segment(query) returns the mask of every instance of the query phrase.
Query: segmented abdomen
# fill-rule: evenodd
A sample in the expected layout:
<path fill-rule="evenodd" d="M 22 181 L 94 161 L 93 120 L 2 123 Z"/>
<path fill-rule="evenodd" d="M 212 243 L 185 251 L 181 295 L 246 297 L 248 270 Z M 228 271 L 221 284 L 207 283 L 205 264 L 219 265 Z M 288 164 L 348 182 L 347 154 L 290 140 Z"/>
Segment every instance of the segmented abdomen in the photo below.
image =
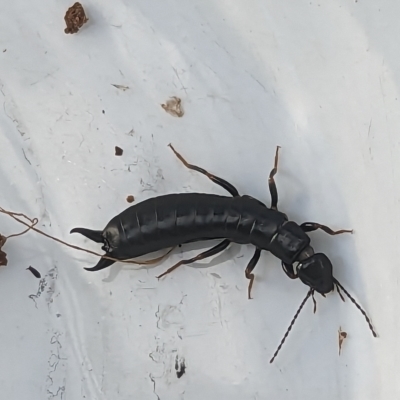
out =
<path fill-rule="evenodd" d="M 118 226 L 121 241 L 118 246 L 119 250 L 129 251 L 124 256 L 135 257 L 155 251 L 189 242 L 211 239 L 226 238 L 240 244 L 253 243 L 252 236 L 253 232 L 257 233 L 259 227 L 268 224 L 272 236 L 283 221 L 282 214 L 269 209 L 256 200 L 248 196 L 232 197 L 195 193 L 187 194 L 172 194 L 149 199 L 127 209 L 110 221 L 105 230 Z M 268 246 L 268 241 L 273 237 L 265 237 L 265 250 Z"/>

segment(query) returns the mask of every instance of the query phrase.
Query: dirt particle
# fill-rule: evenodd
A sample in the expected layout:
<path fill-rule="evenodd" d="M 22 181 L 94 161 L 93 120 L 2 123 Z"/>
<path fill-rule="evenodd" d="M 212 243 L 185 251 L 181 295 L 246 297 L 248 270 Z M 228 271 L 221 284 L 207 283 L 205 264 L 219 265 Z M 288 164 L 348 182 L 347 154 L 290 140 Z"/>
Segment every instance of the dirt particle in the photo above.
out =
<path fill-rule="evenodd" d="M 1 250 L 7 239 L 6 237 L 5 237 L 0 234 L 0 266 L 7 266 L 8 262 L 7 258 L 7 254 L 3 251 Z"/>
<path fill-rule="evenodd" d="M 7 266 L 8 262 L 7 257 L 6 258 L 7 254 L 4 251 L 0 250 L 0 266 Z"/>
<path fill-rule="evenodd" d="M 161 104 L 162 108 L 168 113 L 173 116 L 178 117 L 182 117 L 184 114 L 181 103 L 181 99 L 175 96 L 174 96 L 167 100 L 166 104 Z"/>
<path fill-rule="evenodd" d="M 128 195 L 126 199 L 127 202 L 130 203 L 134 202 L 135 199 L 133 195 Z"/>
<path fill-rule="evenodd" d="M 338 333 L 339 337 L 339 356 L 341 353 L 341 351 L 344 340 L 347 338 L 347 332 L 343 331 L 342 330 L 340 326 Z"/>
<path fill-rule="evenodd" d="M 121 91 L 125 91 L 129 89 L 129 87 L 121 85 L 115 84 L 110 84 L 113 86 L 118 89 L 123 90 Z"/>
<path fill-rule="evenodd" d="M 36 278 L 40 279 L 41 277 L 41 276 L 40 272 L 36 270 L 36 269 L 31 266 L 30 266 L 26 269 L 29 270 Z"/>
<path fill-rule="evenodd" d="M 88 19 L 85 14 L 83 7 L 78 1 L 73 6 L 68 9 L 65 15 L 64 19 L 67 26 L 64 31 L 67 34 L 72 34 L 77 33 L 82 26 L 88 21 Z"/>
<path fill-rule="evenodd" d="M 115 156 L 122 156 L 123 153 L 123 149 L 117 146 L 115 146 Z"/>

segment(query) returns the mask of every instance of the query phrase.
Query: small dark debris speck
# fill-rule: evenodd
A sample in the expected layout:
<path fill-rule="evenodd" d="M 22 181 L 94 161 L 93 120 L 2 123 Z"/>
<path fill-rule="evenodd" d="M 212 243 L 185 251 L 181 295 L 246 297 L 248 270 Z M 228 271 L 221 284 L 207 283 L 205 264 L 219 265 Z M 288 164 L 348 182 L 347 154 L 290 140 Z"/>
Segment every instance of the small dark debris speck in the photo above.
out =
<path fill-rule="evenodd" d="M 0 266 L 7 266 L 8 261 L 7 258 L 7 254 L 3 251 L 1 250 L 4 245 L 6 242 L 7 238 L 4 236 L 0 234 Z"/>
<path fill-rule="evenodd" d="M 117 156 L 121 156 L 123 153 L 123 149 L 117 146 L 115 146 L 115 155 Z"/>
<path fill-rule="evenodd" d="M 7 254 L 1 250 L 0 251 L 0 266 L 7 266 L 8 261 L 6 255 L 7 257 Z"/>
<path fill-rule="evenodd" d="M 178 360 L 178 356 L 176 356 L 175 363 L 175 368 L 177 376 L 178 380 L 179 379 L 185 374 L 186 368 L 185 361 L 183 358 L 180 360 Z"/>
<path fill-rule="evenodd" d="M 30 266 L 26 269 L 29 270 L 36 278 L 40 279 L 41 278 L 41 274 L 34 268 Z"/>
<path fill-rule="evenodd" d="M 130 203 L 134 202 L 135 199 L 133 195 L 128 195 L 126 199 L 127 202 Z"/>
<path fill-rule="evenodd" d="M 105 114 L 105 110 L 102 110 L 102 113 Z"/>

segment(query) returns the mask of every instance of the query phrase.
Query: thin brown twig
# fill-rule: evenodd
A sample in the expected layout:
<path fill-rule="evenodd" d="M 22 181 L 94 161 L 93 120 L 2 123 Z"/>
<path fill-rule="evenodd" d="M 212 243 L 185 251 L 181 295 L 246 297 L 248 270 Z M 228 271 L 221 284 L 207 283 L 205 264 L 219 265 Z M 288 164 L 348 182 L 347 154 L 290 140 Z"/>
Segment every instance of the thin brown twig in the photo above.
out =
<path fill-rule="evenodd" d="M 31 221 L 32 223 L 32 225 L 28 226 L 28 228 L 21 232 L 17 234 L 12 234 L 5 237 L 7 239 L 11 238 L 12 237 L 20 236 L 24 234 L 30 230 L 34 226 L 38 223 L 38 219 L 36 218 L 35 218 Z"/>

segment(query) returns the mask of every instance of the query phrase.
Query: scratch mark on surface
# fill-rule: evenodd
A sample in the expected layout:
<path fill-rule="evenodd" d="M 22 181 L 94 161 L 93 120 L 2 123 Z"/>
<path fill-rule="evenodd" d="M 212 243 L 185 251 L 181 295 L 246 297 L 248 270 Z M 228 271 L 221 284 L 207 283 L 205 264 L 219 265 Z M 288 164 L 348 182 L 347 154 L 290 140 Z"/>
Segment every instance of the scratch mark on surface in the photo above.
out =
<path fill-rule="evenodd" d="M 153 392 L 157 397 L 158 400 L 160 400 L 160 398 L 156 391 L 156 382 L 154 378 L 150 372 L 149 377 L 150 379 L 153 384 Z"/>
<path fill-rule="evenodd" d="M 267 94 L 268 92 L 266 88 L 258 79 L 253 76 L 254 75 L 249 72 L 250 71 L 245 70 L 245 71 L 253 80 L 259 84 L 259 87 L 260 85 Z"/>
<path fill-rule="evenodd" d="M 53 75 L 61 68 L 57 68 L 56 70 L 50 73 L 48 73 L 42 78 L 41 78 L 38 80 L 30 84 L 31 86 L 35 85 L 40 82 L 47 79 L 49 77 L 53 77 Z"/>
<path fill-rule="evenodd" d="M 228 56 L 232 59 L 235 58 L 225 49 L 226 48 L 222 46 L 216 41 L 214 41 L 215 44 L 223 50 L 225 51 Z"/>
<path fill-rule="evenodd" d="M 88 111 L 85 112 L 88 113 L 91 117 L 91 122 L 90 120 L 89 125 L 90 131 L 92 127 L 92 123 L 94 119 L 94 118 L 93 114 Z"/>
<path fill-rule="evenodd" d="M 103 362 L 102 372 L 101 385 L 101 392 L 104 393 L 104 384 L 105 370 L 105 366 Z"/>
<path fill-rule="evenodd" d="M 46 279 L 44 278 L 39 281 L 37 293 L 36 294 L 32 294 L 28 296 L 32 301 L 33 299 L 36 309 L 37 307 L 38 309 L 36 300 L 39 298 L 44 291 L 47 285 Z"/>
<path fill-rule="evenodd" d="M 384 104 L 385 112 L 385 117 L 387 123 L 387 116 L 386 105 L 384 92 L 383 87 L 382 81 L 382 77 L 380 76 L 379 78 L 381 90 L 383 103 Z"/>
<path fill-rule="evenodd" d="M 156 323 L 157 329 L 160 329 L 159 323 L 160 323 L 161 316 L 160 315 L 160 306 L 159 304 L 156 312 L 155 315 L 157 319 Z"/>
<path fill-rule="evenodd" d="M 372 119 L 371 118 L 368 130 L 368 135 L 367 133 L 368 139 L 372 138 L 370 136 L 371 127 L 372 123 Z M 373 160 L 372 149 L 370 145 L 369 147 L 369 155 L 371 160 Z"/>
<path fill-rule="evenodd" d="M 58 396 L 60 392 L 60 399 L 62 400 L 64 396 L 63 397 L 65 390 L 65 386 L 63 386 L 58 388 L 56 393 L 54 393 L 47 389 L 48 396 L 49 395 L 50 395 L 49 399 L 53 399 L 57 397 L 59 397 Z"/>
<path fill-rule="evenodd" d="M 185 298 L 186 296 L 187 298 L 187 294 L 184 294 L 182 297 L 181 301 L 178 303 L 183 305 L 183 301 Z"/>
<path fill-rule="evenodd" d="M 50 344 L 56 345 L 56 349 L 51 351 L 50 358 L 49 356 L 48 364 L 50 368 L 47 377 L 46 376 L 47 382 L 47 388 L 46 390 L 48 395 L 48 399 L 60 398 L 61 400 L 64 398 L 65 388 L 65 378 L 62 379 L 63 386 L 59 385 L 55 393 L 51 390 L 50 390 L 54 383 L 54 380 L 52 376 L 56 371 L 59 365 L 60 361 L 68 359 L 60 356 L 60 350 L 63 349 L 59 339 L 62 334 L 56 331 L 53 335 L 50 340 Z"/>
<path fill-rule="evenodd" d="M 29 164 L 32 165 L 28 158 L 27 157 L 25 152 L 23 148 L 22 150 L 24 157 Z"/>
<path fill-rule="evenodd" d="M 4 97 L 3 107 L 5 115 L 10 119 L 19 133 L 25 142 L 30 139 L 29 135 L 26 135 L 26 127 L 20 122 L 20 118 L 22 120 L 18 114 L 18 108 L 14 102 L 11 96 L 6 94 L 4 90 L 4 85 L 0 79 L 0 91 Z M 38 172 L 34 168 L 33 172 L 36 176 L 38 184 L 39 182 L 38 189 L 40 191 L 41 197 L 43 210 L 42 211 L 42 221 L 44 217 L 49 219 L 49 216 L 48 216 L 45 198 L 43 190 L 43 186 L 41 183 L 41 178 Z M 29 145 L 27 145 L 31 158 L 33 157 L 34 164 L 38 165 L 38 163 L 34 161 L 35 159 L 34 153 Z M 9 103 L 10 109 L 11 114 L 8 113 L 6 108 L 7 98 Z"/>
<path fill-rule="evenodd" d="M 173 71 L 175 72 L 176 76 L 179 81 L 181 85 L 181 89 L 183 89 L 187 95 L 187 93 L 186 89 L 187 89 L 183 84 L 178 73 L 176 68 L 172 67 Z"/>
<path fill-rule="evenodd" d="M 384 95 L 382 81 L 381 77 L 380 75 L 379 79 L 381 91 L 382 97 L 384 102 Z"/>
<path fill-rule="evenodd" d="M 0 92 L 2 93 L 4 97 L 3 108 L 5 115 L 11 120 L 22 137 L 24 136 L 26 132 L 23 131 L 20 126 L 20 123 L 17 118 L 12 117 L 7 111 L 6 108 L 6 95 L 3 90 L 4 85 L 0 83 Z"/>

